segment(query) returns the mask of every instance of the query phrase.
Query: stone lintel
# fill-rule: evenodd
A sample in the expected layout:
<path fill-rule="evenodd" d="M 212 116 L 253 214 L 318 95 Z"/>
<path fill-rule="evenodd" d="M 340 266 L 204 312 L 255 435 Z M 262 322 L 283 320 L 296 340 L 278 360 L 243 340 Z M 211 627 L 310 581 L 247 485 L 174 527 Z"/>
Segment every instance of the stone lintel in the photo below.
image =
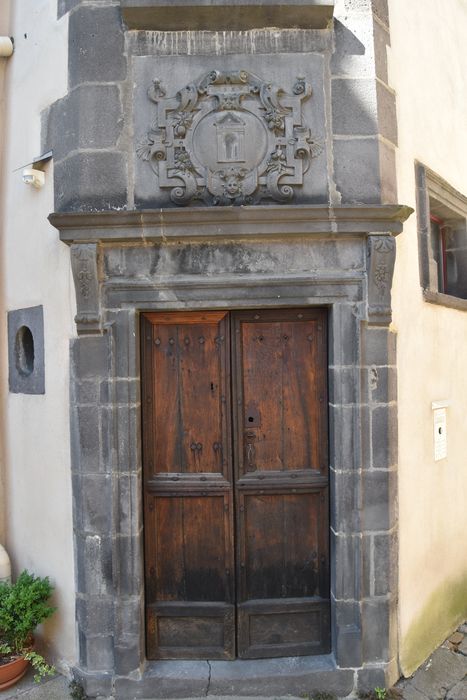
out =
<path fill-rule="evenodd" d="M 205 240 L 264 238 L 284 238 L 294 236 L 325 235 L 388 234 L 396 235 L 402 231 L 402 224 L 414 210 L 403 205 L 349 206 L 332 207 L 315 205 L 272 206 L 166 209 L 114 212 L 80 213 L 76 212 L 62 213 L 52 213 L 49 217 L 50 222 L 60 231 L 60 239 L 67 244 L 78 242 L 127 242 Z"/>
<path fill-rule="evenodd" d="M 309 29 L 325 29 L 333 17 L 334 0 L 121 0 L 122 15 L 129 29 L 169 31 L 190 30 L 229 30 L 242 31 L 255 28 L 271 27 Z"/>

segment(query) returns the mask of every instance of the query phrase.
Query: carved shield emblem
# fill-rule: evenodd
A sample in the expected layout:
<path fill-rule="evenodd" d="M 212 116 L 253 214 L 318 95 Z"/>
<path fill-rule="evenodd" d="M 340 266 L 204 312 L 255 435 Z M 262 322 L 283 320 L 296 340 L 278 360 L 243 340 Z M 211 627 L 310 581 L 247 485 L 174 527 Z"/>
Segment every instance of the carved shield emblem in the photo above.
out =
<path fill-rule="evenodd" d="M 290 202 L 294 194 L 294 188 L 303 184 L 303 177 L 309 168 L 312 157 L 323 150 L 312 138 L 310 130 L 302 121 L 302 102 L 311 97 L 311 88 L 304 78 L 298 78 L 290 95 L 279 87 L 243 70 L 231 73 L 224 73 L 214 70 L 183 88 L 174 97 L 168 97 L 157 79 L 148 90 L 149 99 L 157 106 L 153 126 L 138 146 L 137 155 L 149 163 L 158 180 L 159 188 L 170 189 L 171 200 L 180 206 L 199 202 L 206 205 L 256 204 L 267 198 L 280 202 Z"/>

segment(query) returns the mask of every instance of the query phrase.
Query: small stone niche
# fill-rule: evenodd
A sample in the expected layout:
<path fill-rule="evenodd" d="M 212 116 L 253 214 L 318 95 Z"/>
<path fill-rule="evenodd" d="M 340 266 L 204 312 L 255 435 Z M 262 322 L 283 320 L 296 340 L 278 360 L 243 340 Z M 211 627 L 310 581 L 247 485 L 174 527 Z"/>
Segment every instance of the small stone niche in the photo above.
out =
<path fill-rule="evenodd" d="M 35 394 L 45 394 L 44 334 L 43 307 L 37 306 L 8 312 L 8 345 L 9 367 L 9 389 L 12 393 Z"/>

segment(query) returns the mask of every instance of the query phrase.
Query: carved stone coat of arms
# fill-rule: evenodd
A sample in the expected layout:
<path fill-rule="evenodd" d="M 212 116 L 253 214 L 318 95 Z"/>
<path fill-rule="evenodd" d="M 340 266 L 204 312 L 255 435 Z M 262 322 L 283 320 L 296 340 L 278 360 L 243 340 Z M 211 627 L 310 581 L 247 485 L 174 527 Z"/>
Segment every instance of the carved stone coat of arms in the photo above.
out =
<path fill-rule="evenodd" d="M 298 77 L 289 95 L 283 89 L 244 70 L 229 73 L 213 70 L 182 89 L 173 97 L 167 96 L 159 80 L 154 80 L 148 91 L 149 99 L 156 105 L 154 121 L 137 150 L 138 156 L 149 163 L 158 180 L 158 188 L 170 190 L 170 199 L 177 205 L 187 205 L 199 202 L 205 205 L 223 205 L 256 204 L 266 199 L 288 204 L 294 197 L 294 188 L 301 186 L 312 160 L 323 148 L 313 140 L 309 127 L 303 123 L 302 103 L 311 97 L 311 87 L 303 77 Z"/>

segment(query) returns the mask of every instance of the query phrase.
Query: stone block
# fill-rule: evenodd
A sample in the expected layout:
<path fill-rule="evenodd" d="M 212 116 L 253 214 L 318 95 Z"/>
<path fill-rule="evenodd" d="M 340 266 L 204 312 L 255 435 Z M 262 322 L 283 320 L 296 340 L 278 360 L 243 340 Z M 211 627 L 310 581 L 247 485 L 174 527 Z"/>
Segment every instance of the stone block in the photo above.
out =
<path fill-rule="evenodd" d="M 352 139 L 352 137 L 334 139 L 333 149 L 334 153 L 334 162 L 335 184 L 341 195 L 342 204 L 381 204 L 381 182 L 379 144 L 377 137 Z"/>
<path fill-rule="evenodd" d="M 354 404 L 359 402 L 359 370 L 354 367 L 331 367 L 328 374 L 329 382 L 329 401 L 333 404 Z"/>
<path fill-rule="evenodd" d="M 342 670 L 335 667 L 331 656 L 320 657 L 300 657 L 277 659 L 263 659 L 248 661 L 211 661 L 211 679 L 209 693 L 213 695 L 241 695 L 274 697 L 287 694 L 296 695 L 324 692 L 332 693 L 338 696 L 345 696 L 350 693 L 353 687 L 353 670 L 348 669 Z"/>
<path fill-rule="evenodd" d="M 117 460 L 116 440 L 115 431 L 115 420 L 114 407 L 103 407 L 99 412 L 100 433 L 99 462 L 101 470 L 110 472 L 114 470 Z"/>
<path fill-rule="evenodd" d="M 172 31 L 190 30 L 213 31 L 244 31 L 266 27 L 312 29 L 325 29 L 332 18 L 334 0 L 315 0 L 311 3 L 289 0 L 284 4 L 269 0 L 200 0 L 121 0 L 123 15 L 129 29 Z"/>
<path fill-rule="evenodd" d="M 84 535 L 76 534 L 75 539 L 75 546 L 77 565 L 77 592 L 90 595 L 102 596 L 109 595 L 113 592 L 112 549 L 112 544 L 110 538 L 105 538 L 98 535 Z"/>
<path fill-rule="evenodd" d="M 372 432 L 372 464 L 373 468 L 384 469 L 388 469 L 397 464 L 397 434 L 398 430 L 397 417 L 397 406 L 394 404 L 377 406 L 371 410 Z"/>
<path fill-rule="evenodd" d="M 113 427 L 116 429 L 116 456 L 118 463 L 118 467 L 121 472 L 134 472 L 139 470 L 141 465 L 141 441 L 139 437 L 141 433 L 141 412 L 139 407 L 135 406 L 122 406 L 114 408 L 114 416 L 115 422 Z"/>
<path fill-rule="evenodd" d="M 323 56 L 317 53 L 302 54 L 288 53 L 269 55 L 255 53 L 248 56 L 248 71 L 267 83 L 271 81 L 289 95 L 288 102 L 299 96 L 292 97 L 297 76 L 302 74 L 313 88 L 312 96 L 293 107 L 297 127 L 301 124 L 312 131 L 312 140 L 320 145 L 311 161 L 309 169 L 302 177 L 302 166 L 291 154 L 287 166 L 291 174 L 296 171 L 295 182 L 291 192 L 294 204 L 329 202 L 329 185 L 327 155 L 328 140 L 325 128 L 326 123 Z M 168 124 L 168 132 L 172 132 L 172 114 L 159 102 L 159 117 L 154 110 L 154 105 L 148 98 L 147 91 L 154 79 L 154 56 L 139 56 L 132 59 L 133 72 L 135 205 L 137 209 L 171 208 L 178 203 L 170 196 L 176 194 L 172 190 L 182 184 L 179 178 L 158 177 L 141 155 L 141 148 L 148 140 L 148 129 L 154 128 L 155 119 Z M 244 137 L 249 153 L 245 166 L 251 174 L 245 195 L 265 205 L 274 204 L 277 196 L 267 184 L 260 193 L 256 183 L 265 171 L 264 151 L 275 152 L 277 139 L 274 132 L 265 128 L 260 99 L 256 98 L 243 103 L 245 122 Z M 222 153 L 211 147 L 208 126 L 214 115 L 208 112 L 195 128 L 188 127 L 185 137 L 187 153 L 199 162 L 207 176 L 198 177 L 198 183 L 211 202 L 216 190 L 220 192 L 222 201 L 226 201 L 215 178 L 207 175 L 222 169 Z M 189 64 L 185 56 L 161 56 L 157 58 L 157 74 L 167 98 L 176 94 L 189 82 L 196 82 L 206 74 L 206 56 L 190 55 Z M 220 54 L 210 61 L 216 70 L 230 72 L 236 67 L 240 70 L 245 62 L 244 57 Z M 173 152 L 170 146 L 167 150 L 167 173 L 172 173 Z M 201 205 L 203 201 L 187 192 L 188 201 L 195 206 Z M 199 107 L 203 110 L 204 93 L 200 94 Z M 287 133 L 293 126 L 285 115 Z M 238 198 L 234 200 L 239 204 L 242 200 Z"/>
<path fill-rule="evenodd" d="M 390 36 L 388 31 L 378 22 L 374 20 L 373 25 L 374 55 L 374 66 L 377 78 L 386 84 L 388 81 L 388 71 L 387 48 L 390 44 Z"/>
<path fill-rule="evenodd" d="M 44 344 L 44 322 L 43 305 L 8 311 L 8 336 L 9 392 L 36 395 L 45 393 L 45 367 Z"/>
<path fill-rule="evenodd" d="M 118 516 L 118 521 L 116 525 L 117 534 L 129 536 L 139 532 L 141 525 L 142 497 L 141 474 L 138 473 L 129 475 L 121 473 L 115 481 L 116 497 L 116 501 L 119 505 Z"/>
<path fill-rule="evenodd" d="M 73 90 L 65 97 L 54 103 L 49 111 L 47 144 L 53 151 L 55 164 L 67 156 L 69 152 L 81 149 L 92 149 L 109 148 L 116 145 L 123 125 L 123 116 L 119 88 L 115 85 L 98 85 L 88 84 L 79 86 Z"/>
<path fill-rule="evenodd" d="M 364 326 L 362 330 L 362 366 L 394 366 L 396 363 L 396 334 L 391 332 L 384 328 L 374 328 L 370 326 Z"/>
<path fill-rule="evenodd" d="M 359 693 L 368 693 L 374 691 L 375 688 L 390 688 L 399 677 L 399 672 L 396 661 L 393 660 L 387 663 L 373 664 L 371 665 L 367 664 L 361 669 L 357 670 L 357 686 Z M 404 699 L 409 700 L 409 696 L 404 693 Z M 422 700 L 428 700 L 425 696 Z"/>
<path fill-rule="evenodd" d="M 123 209 L 127 206 L 127 160 L 125 154 L 119 152 L 103 151 L 88 151 L 73 154 L 55 165 L 54 181 L 55 191 L 55 211 L 87 211 Z"/>
<path fill-rule="evenodd" d="M 354 306 L 349 304 L 335 304 L 332 308 L 329 326 L 330 360 L 330 364 L 336 366 L 350 366 L 354 365 L 358 362 L 359 348 L 359 323 L 354 312 Z"/>
<path fill-rule="evenodd" d="M 89 672 L 83 669 L 76 667 L 72 669 L 72 673 L 74 680 L 81 684 L 86 693 L 90 697 L 110 697 L 112 693 L 113 673 L 107 672 Z"/>
<path fill-rule="evenodd" d="M 121 404 L 125 405 L 132 404 L 138 404 L 140 401 L 140 381 L 136 379 L 129 380 L 125 379 L 118 379 L 111 382 L 101 382 L 99 400 L 101 404 Z"/>
<path fill-rule="evenodd" d="M 106 378 L 110 370 L 111 359 L 110 354 L 109 338 L 106 334 L 102 336 L 83 336 L 72 340 L 71 345 L 71 353 L 72 373 L 78 382 L 94 379 L 97 392 L 99 381 Z"/>
<path fill-rule="evenodd" d="M 142 602 L 139 597 L 126 597 L 119 598 L 116 610 L 115 629 L 115 638 L 117 644 L 124 644 L 124 639 L 127 635 L 132 638 L 140 636 L 144 626 L 144 610 Z"/>
<path fill-rule="evenodd" d="M 397 146 L 397 127 L 396 100 L 395 92 L 380 82 L 376 82 L 376 92 L 378 119 L 378 130 L 380 134 Z"/>
<path fill-rule="evenodd" d="M 101 597 L 93 596 L 84 598 L 78 597 L 76 603 L 76 610 L 77 620 L 79 627 L 85 635 L 96 635 L 101 634 L 108 636 L 112 634 L 114 627 L 114 600 L 110 597 Z"/>
<path fill-rule="evenodd" d="M 354 667 L 360 667 L 362 660 L 361 618 L 359 602 L 351 601 L 335 601 L 335 626 L 334 635 L 336 660 L 338 665 L 343 668 Z"/>
<path fill-rule="evenodd" d="M 372 466 L 372 456 L 371 433 L 371 412 L 369 407 L 362 405 L 360 409 L 361 423 L 360 433 L 361 447 L 361 469 L 370 469 Z"/>
<path fill-rule="evenodd" d="M 378 121 L 376 83 L 374 79 L 347 79 L 335 78 L 331 81 L 332 89 L 332 115 L 333 133 L 341 135 L 373 135 L 378 133 L 379 126 Z"/>
<path fill-rule="evenodd" d="M 372 531 L 386 531 L 392 529 L 396 523 L 397 505 L 397 473 L 393 471 L 376 470 L 363 472 L 362 483 L 362 528 L 365 532 Z"/>
<path fill-rule="evenodd" d="M 119 569 L 118 572 L 118 585 L 119 595 L 123 596 L 128 595 L 128 596 L 141 594 L 143 583 L 143 563 L 142 546 L 139 536 L 128 537 L 124 536 L 117 536 L 115 544 Z"/>
<path fill-rule="evenodd" d="M 374 550 L 373 554 L 374 558 L 374 595 L 385 595 L 389 593 L 395 593 L 397 588 L 398 562 L 397 533 L 398 532 L 394 531 L 386 535 L 374 535 L 373 542 Z"/>
<path fill-rule="evenodd" d="M 97 407 L 89 406 L 83 407 L 71 408 L 71 458 L 72 470 L 81 472 L 96 473 L 101 470 L 100 451 L 100 436 L 98 416 L 98 411 Z"/>
<path fill-rule="evenodd" d="M 360 531 L 361 489 L 361 476 L 359 471 L 335 471 L 332 467 L 330 470 L 330 482 L 331 496 L 330 500 L 331 508 L 331 526 L 335 532 L 351 534 Z"/>
<path fill-rule="evenodd" d="M 186 696 L 189 688 L 189 694 L 194 697 L 200 697 L 205 696 L 209 683 L 209 665 L 204 661 L 184 661 L 175 663 L 170 661 L 159 661 L 155 663 L 148 663 L 142 678 L 122 677 L 116 677 L 114 685 L 114 693 L 115 700 L 128 700 L 128 698 L 180 698 Z"/>
<path fill-rule="evenodd" d="M 391 600 L 385 599 L 367 599 L 362 602 L 362 625 L 363 647 L 363 658 L 365 662 L 372 662 L 389 661 L 395 655 L 396 616 L 395 605 Z"/>
<path fill-rule="evenodd" d="M 362 574 L 361 593 L 362 597 L 369 597 L 374 595 L 373 555 L 373 535 L 363 535 L 361 544 L 362 554 Z"/>
<path fill-rule="evenodd" d="M 95 636 L 89 636 L 80 634 L 80 650 L 82 662 L 88 671 L 112 671 L 114 667 L 114 643 L 113 636 L 105 636 L 101 635 Z"/>
<path fill-rule="evenodd" d="M 139 669 L 143 659 L 141 652 L 141 640 L 139 636 L 133 637 L 125 634 L 125 637 L 120 644 L 116 645 L 114 649 L 115 663 L 115 670 L 118 675 L 127 675 Z"/>
<path fill-rule="evenodd" d="M 362 386 L 362 401 L 373 405 L 382 403 L 386 404 L 397 401 L 397 373 L 395 368 L 382 366 L 373 366 L 362 371 L 364 375 L 364 380 Z"/>
<path fill-rule="evenodd" d="M 344 600 L 348 599 L 355 600 L 360 598 L 360 579 L 361 541 L 359 536 L 349 536 L 335 533 L 331 531 L 331 559 L 336 563 L 331 569 L 331 592 L 334 598 L 338 600 Z"/>
<path fill-rule="evenodd" d="M 360 434 L 360 406 L 356 405 L 352 406 L 336 406 L 330 405 L 329 410 L 329 428 L 330 460 L 331 466 L 336 470 L 350 470 L 359 469 L 361 465 Z"/>
<path fill-rule="evenodd" d="M 398 202 L 397 187 L 397 182 L 396 161 L 395 148 L 385 142 L 379 141 L 380 163 L 381 200 L 381 204 L 394 204 Z"/>
<path fill-rule="evenodd" d="M 95 406 L 99 403 L 100 393 L 100 387 L 99 382 L 94 379 L 89 379 L 91 380 L 75 381 L 71 382 L 70 393 L 72 405 L 89 406 Z"/>
<path fill-rule="evenodd" d="M 80 490 L 75 497 L 78 502 L 77 507 L 81 514 L 82 526 L 84 532 L 106 536 L 111 534 L 112 518 L 112 483 L 110 474 L 83 474 L 78 477 L 81 481 L 80 486 Z"/>
<path fill-rule="evenodd" d="M 138 379 L 140 375 L 139 331 L 139 320 L 134 309 L 115 311 L 108 311 L 106 317 L 108 322 L 112 327 L 112 335 L 115 345 L 115 377 L 125 379 Z"/>
<path fill-rule="evenodd" d="M 371 3 L 372 9 L 374 16 L 378 18 L 385 26 L 389 28 L 389 17 L 388 0 L 372 0 Z"/>
<path fill-rule="evenodd" d="M 114 6 L 104 7 L 81 6 L 70 16 L 69 25 L 69 84 L 71 88 L 81 83 L 90 82 L 112 82 L 124 80 L 126 76 L 126 59 L 124 55 L 124 35 L 119 8 Z"/>
<path fill-rule="evenodd" d="M 57 19 L 59 19 L 65 14 L 71 10 L 79 4 L 82 0 L 58 0 L 57 5 Z"/>
<path fill-rule="evenodd" d="M 372 23 L 368 15 L 349 15 L 334 20 L 334 52 L 331 58 L 331 70 L 333 75 L 357 78 L 369 78 L 373 76 L 374 70 L 372 46 L 373 42 L 372 29 Z"/>

